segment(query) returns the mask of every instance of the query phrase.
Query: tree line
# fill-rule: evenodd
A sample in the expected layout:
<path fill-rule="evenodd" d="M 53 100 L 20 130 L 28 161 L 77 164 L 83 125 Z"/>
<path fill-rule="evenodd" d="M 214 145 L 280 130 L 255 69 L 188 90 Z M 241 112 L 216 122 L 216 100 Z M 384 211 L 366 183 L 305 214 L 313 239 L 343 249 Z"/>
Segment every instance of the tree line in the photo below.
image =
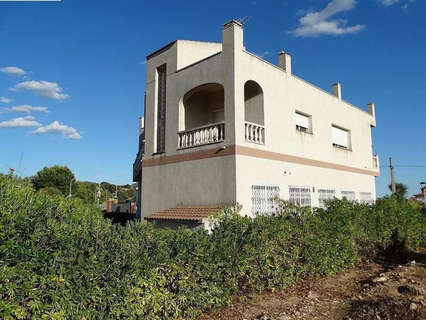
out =
<path fill-rule="evenodd" d="M 34 176 L 30 177 L 22 178 L 22 182 L 36 190 L 41 190 L 50 195 L 61 195 L 63 196 L 81 199 L 84 203 L 95 203 L 99 185 L 99 183 L 84 181 L 78 181 L 72 171 L 66 166 L 55 165 L 50 167 L 45 167 L 37 172 Z M 100 182 L 100 195 L 99 202 L 101 203 L 108 199 L 114 198 L 117 190 L 117 196 L 118 202 L 122 203 L 127 201 L 131 201 L 134 197 L 135 190 L 134 186 L 129 184 L 123 185 L 116 185 L 106 182 Z"/>

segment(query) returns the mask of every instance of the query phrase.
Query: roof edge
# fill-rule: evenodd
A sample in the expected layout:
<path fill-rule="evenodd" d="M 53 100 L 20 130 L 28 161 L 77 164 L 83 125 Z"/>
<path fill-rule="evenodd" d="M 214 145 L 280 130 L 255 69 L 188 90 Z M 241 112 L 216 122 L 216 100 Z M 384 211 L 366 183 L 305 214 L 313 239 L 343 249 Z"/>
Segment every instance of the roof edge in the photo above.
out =
<path fill-rule="evenodd" d="M 148 60 L 157 55 L 167 50 L 175 44 L 178 40 L 173 40 L 175 41 L 170 42 L 164 46 L 151 53 L 146 56 L 146 60 Z"/>

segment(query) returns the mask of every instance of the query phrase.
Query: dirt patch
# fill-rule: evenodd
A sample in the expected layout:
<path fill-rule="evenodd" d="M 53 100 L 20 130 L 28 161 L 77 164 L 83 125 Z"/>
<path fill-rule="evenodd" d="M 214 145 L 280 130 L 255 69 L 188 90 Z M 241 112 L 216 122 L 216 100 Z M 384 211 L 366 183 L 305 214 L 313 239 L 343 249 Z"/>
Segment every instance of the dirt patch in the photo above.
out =
<path fill-rule="evenodd" d="M 422 257 L 418 257 L 420 261 L 408 263 L 404 265 L 392 266 L 379 262 L 365 264 L 342 273 L 317 280 L 308 279 L 301 281 L 281 292 L 270 292 L 242 299 L 234 299 L 232 307 L 202 315 L 199 320 L 209 320 L 213 319 L 224 320 L 234 319 L 245 320 L 253 319 L 266 320 L 292 320 L 309 319 L 328 320 L 332 319 L 345 320 L 353 320 L 357 319 L 366 320 L 426 320 L 426 265 Z"/>

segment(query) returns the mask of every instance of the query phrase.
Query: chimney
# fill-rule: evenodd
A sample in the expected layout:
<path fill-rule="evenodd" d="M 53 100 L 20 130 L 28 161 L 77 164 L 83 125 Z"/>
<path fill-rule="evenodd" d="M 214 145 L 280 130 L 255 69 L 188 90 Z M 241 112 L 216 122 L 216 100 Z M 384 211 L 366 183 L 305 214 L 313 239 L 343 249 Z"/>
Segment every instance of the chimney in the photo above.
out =
<path fill-rule="evenodd" d="M 233 53 L 237 51 L 241 51 L 244 49 L 243 44 L 243 27 L 241 23 L 235 20 L 232 20 L 224 24 L 222 32 L 223 52 L 231 52 Z"/>
<path fill-rule="evenodd" d="M 370 103 L 366 106 L 368 106 L 368 113 L 372 116 L 373 120 L 371 124 L 374 128 L 376 125 L 376 120 L 375 109 L 375 105 L 374 103 Z"/>
<path fill-rule="evenodd" d="M 289 74 L 293 73 L 292 72 L 291 63 L 291 55 L 283 51 L 282 50 L 279 54 L 278 59 L 278 66 Z"/>
<path fill-rule="evenodd" d="M 333 93 L 340 101 L 342 99 L 341 86 L 341 84 L 340 83 L 336 83 L 332 85 Z"/>

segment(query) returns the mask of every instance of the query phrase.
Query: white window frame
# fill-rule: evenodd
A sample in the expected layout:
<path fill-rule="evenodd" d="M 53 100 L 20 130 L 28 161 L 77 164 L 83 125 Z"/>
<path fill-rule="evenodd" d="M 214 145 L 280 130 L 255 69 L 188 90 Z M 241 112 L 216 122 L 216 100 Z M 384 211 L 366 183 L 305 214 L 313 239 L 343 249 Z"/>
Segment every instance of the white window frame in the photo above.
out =
<path fill-rule="evenodd" d="M 322 208 L 326 208 L 325 202 L 334 198 L 335 198 L 335 190 L 331 189 L 327 189 L 323 188 L 324 189 L 318 189 L 318 199 L 319 207 Z"/>
<path fill-rule="evenodd" d="M 312 116 L 303 112 L 296 110 L 295 113 L 295 126 L 297 131 L 308 133 L 312 133 Z M 305 121 L 298 121 L 298 116 L 305 117 L 308 123 L 303 124 L 301 123 Z"/>
<path fill-rule="evenodd" d="M 295 205 L 303 207 L 310 206 L 312 205 L 312 195 L 311 188 L 306 186 L 291 186 L 290 184 L 289 189 L 289 202 Z"/>
<path fill-rule="evenodd" d="M 331 132 L 332 142 L 333 147 L 347 150 L 351 150 L 351 131 L 338 125 L 332 124 L 332 128 Z M 346 143 L 344 142 L 342 138 L 336 137 L 337 136 L 341 134 L 342 134 L 342 132 L 346 133 Z"/>
<path fill-rule="evenodd" d="M 356 199 L 356 195 L 355 191 L 351 191 L 343 190 L 342 192 L 341 190 L 341 195 L 342 199 L 345 198 L 349 201 L 355 201 Z"/>
<path fill-rule="evenodd" d="M 270 184 L 266 185 L 262 185 L 259 184 L 251 186 L 252 211 L 252 215 L 266 215 L 275 213 L 278 207 L 277 198 L 280 198 L 280 189 L 279 185 L 272 185 Z"/>

